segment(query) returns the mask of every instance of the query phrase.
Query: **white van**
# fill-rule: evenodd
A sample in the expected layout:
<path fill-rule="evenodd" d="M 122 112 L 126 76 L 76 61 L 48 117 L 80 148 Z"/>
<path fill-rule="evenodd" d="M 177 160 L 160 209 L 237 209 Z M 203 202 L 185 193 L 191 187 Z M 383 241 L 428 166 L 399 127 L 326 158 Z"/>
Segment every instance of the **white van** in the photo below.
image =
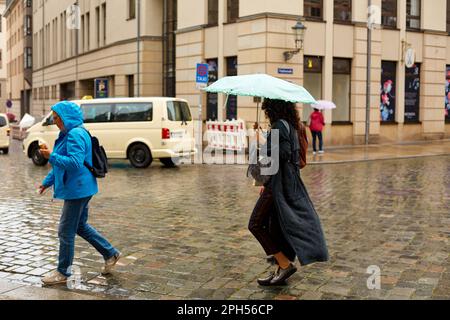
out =
<path fill-rule="evenodd" d="M 4 154 L 8 154 L 9 150 L 10 140 L 9 135 L 10 137 L 10 131 L 8 118 L 7 118 L 6 114 L 1 114 L 0 112 L 0 149 L 3 153 Z"/>
<path fill-rule="evenodd" d="M 165 166 L 175 166 L 180 157 L 189 157 L 196 153 L 194 134 L 194 126 L 188 103 L 184 100 L 173 98 L 110 98 L 106 99 L 97 99 L 73 101 L 82 108 L 84 115 L 84 124 L 93 136 L 97 137 L 110 159 L 128 159 L 135 168 L 147 168 L 154 159 L 159 159 Z M 28 135 L 23 144 L 24 151 L 27 155 L 36 165 L 42 166 L 48 162 L 42 157 L 39 151 L 39 143 L 45 143 L 52 150 L 59 131 L 53 123 L 51 112 L 43 121 L 33 126 L 27 131 Z"/>

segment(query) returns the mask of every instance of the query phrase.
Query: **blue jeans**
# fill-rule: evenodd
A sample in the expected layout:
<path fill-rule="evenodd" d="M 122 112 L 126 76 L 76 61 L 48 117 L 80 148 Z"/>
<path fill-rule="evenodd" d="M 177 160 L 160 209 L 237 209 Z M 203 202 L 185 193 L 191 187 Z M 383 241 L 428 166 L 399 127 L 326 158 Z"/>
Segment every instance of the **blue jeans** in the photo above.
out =
<path fill-rule="evenodd" d="M 317 152 L 316 142 L 318 137 L 319 143 L 319 151 L 323 151 L 323 139 L 322 132 L 318 131 L 311 131 L 313 139 L 313 151 L 316 152 Z"/>
<path fill-rule="evenodd" d="M 72 265 L 74 257 L 75 237 L 77 234 L 91 244 L 104 258 L 106 260 L 114 256 L 118 251 L 99 233 L 87 223 L 89 209 L 88 204 L 92 197 L 88 197 L 86 198 L 71 200 L 66 200 L 65 199 L 59 226 L 58 235 L 60 242 L 59 250 L 58 271 L 62 274 L 68 277 L 71 275 L 70 268 Z"/>

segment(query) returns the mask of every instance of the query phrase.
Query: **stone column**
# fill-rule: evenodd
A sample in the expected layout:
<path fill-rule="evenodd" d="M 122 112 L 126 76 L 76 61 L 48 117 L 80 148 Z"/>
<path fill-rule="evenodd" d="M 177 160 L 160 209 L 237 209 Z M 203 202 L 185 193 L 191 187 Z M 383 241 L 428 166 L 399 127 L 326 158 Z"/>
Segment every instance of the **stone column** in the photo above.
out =
<path fill-rule="evenodd" d="M 128 79 L 126 75 L 116 75 L 115 78 L 114 84 L 114 88 L 115 96 L 118 97 L 127 97 L 128 95 Z"/>
<path fill-rule="evenodd" d="M 422 65 L 421 86 L 420 117 L 422 123 L 423 137 L 426 139 L 443 139 L 445 132 L 445 120 L 443 107 L 444 93 L 443 85 L 445 77 L 446 59 L 447 35 L 443 33 L 436 33 L 425 31 L 424 36 L 424 61 Z"/>

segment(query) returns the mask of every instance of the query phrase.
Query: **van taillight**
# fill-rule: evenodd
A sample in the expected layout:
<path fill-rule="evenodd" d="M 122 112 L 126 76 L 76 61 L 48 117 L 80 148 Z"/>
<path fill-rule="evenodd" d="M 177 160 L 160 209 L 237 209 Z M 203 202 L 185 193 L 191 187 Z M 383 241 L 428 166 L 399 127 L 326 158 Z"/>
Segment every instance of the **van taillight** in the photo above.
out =
<path fill-rule="evenodd" d="M 6 131 L 8 138 L 10 135 L 10 130 L 9 127 Z"/>
<path fill-rule="evenodd" d="M 162 131 L 162 139 L 170 139 L 170 130 L 167 128 L 163 128 Z"/>

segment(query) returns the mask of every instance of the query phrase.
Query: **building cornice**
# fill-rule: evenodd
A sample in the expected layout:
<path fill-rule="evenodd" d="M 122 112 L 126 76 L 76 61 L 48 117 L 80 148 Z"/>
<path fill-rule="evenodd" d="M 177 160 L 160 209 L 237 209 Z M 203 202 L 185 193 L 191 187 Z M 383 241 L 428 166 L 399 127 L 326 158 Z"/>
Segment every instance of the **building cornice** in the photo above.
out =
<path fill-rule="evenodd" d="M 176 34 L 181 34 L 196 31 L 202 30 L 210 26 L 205 24 L 204 24 L 202 25 L 201 25 L 189 27 L 184 28 L 176 30 L 175 33 Z"/>
<path fill-rule="evenodd" d="M 238 22 L 250 21 L 259 19 L 268 18 L 280 19 L 289 20 L 299 20 L 297 19 L 305 20 L 305 18 L 299 15 L 287 14 L 278 13 L 270 12 L 263 12 L 265 13 L 260 13 L 252 15 L 250 15 L 238 18 L 237 21 Z"/>
<path fill-rule="evenodd" d="M 4 13 L 3 11 L 3 16 L 6 18 L 8 18 L 9 15 L 12 7 L 19 1 L 17 0 L 13 0 L 9 2 L 6 7 Z"/>

